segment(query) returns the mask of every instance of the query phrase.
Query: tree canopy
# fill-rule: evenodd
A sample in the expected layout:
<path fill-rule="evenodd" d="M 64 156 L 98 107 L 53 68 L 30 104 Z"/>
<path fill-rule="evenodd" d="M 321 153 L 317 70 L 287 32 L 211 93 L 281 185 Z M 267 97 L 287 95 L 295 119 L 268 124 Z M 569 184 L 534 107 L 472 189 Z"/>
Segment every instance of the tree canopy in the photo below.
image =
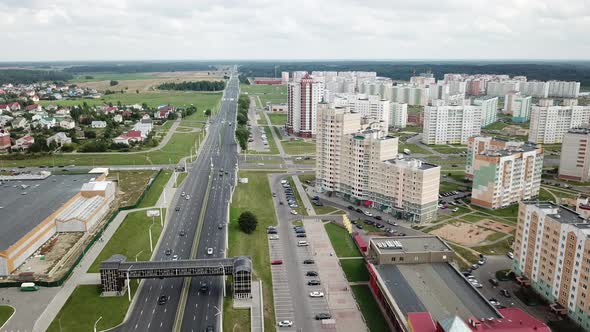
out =
<path fill-rule="evenodd" d="M 241 213 L 238 219 L 238 223 L 241 230 L 246 233 L 250 234 L 255 231 L 258 223 L 257 218 L 253 213 L 249 211 L 244 211 L 246 212 Z"/>

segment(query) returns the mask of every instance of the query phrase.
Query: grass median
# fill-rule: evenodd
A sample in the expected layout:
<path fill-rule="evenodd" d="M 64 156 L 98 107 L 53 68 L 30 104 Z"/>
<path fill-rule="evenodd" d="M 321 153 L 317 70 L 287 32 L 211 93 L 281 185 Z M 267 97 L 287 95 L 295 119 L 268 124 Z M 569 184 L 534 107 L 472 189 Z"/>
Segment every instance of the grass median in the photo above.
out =
<path fill-rule="evenodd" d="M 2 305 L 0 307 L 0 327 L 4 325 L 13 314 L 15 311 L 15 310 L 12 306 Z"/>
<path fill-rule="evenodd" d="M 361 254 L 353 240 L 348 231 L 341 227 L 335 224 L 331 223 L 324 224 L 324 226 L 329 237 L 336 254 L 339 258 L 348 257 L 361 257 Z"/>
<path fill-rule="evenodd" d="M 275 331 L 275 320 L 272 290 L 272 282 L 268 243 L 266 232 L 266 227 L 277 223 L 273 206 L 271 193 L 266 172 L 239 172 L 239 178 L 248 178 L 248 183 L 239 183 L 234 192 L 230 209 L 230 223 L 228 229 L 228 257 L 243 255 L 252 257 L 254 275 L 263 282 L 264 312 L 264 323 L 266 331 Z M 237 221 L 240 214 L 245 211 L 249 211 L 255 214 L 258 220 L 257 228 L 252 234 L 246 234 L 240 230 Z M 240 316 L 231 312 L 229 316 L 224 316 L 224 326 L 233 326 L 237 323 L 231 318 Z M 228 310 L 232 311 L 241 309 L 224 308 L 224 311 Z"/>
<path fill-rule="evenodd" d="M 368 282 L 370 276 L 364 259 L 362 257 L 357 259 L 341 259 L 340 264 L 345 274 L 348 281 L 351 282 Z"/>
<path fill-rule="evenodd" d="M 128 261 L 135 260 L 135 257 L 142 261 L 149 260 L 152 254 L 150 250 L 149 228 L 151 227 L 152 237 L 152 241 L 154 249 L 162 231 L 159 217 L 152 218 L 147 216 L 147 211 L 137 211 L 128 214 L 127 216 L 88 270 L 89 273 L 95 273 L 100 272 L 98 268 L 100 263 L 115 254 L 121 254 L 126 256 Z M 165 218 L 165 209 L 162 217 Z"/>
<path fill-rule="evenodd" d="M 390 331 L 389 327 L 375 299 L 368 286 L 364 285 L 351 286 L 355 298 L 370 332 L 385 332 Z"/>
<path fill-rule="evenodd" d="M 179 173 L 176 181 L 174 185 L 174 188 L 177 188 L 181 186 L 183 181 L 188 175 L 188 173 L 184 172 L 180 173 Z"/>
<path fill-rule="evenodd" d="M 169 170 L 165 170 L 160 173 L 154 180 L 151 186 L 145 195 L 138 207 L 141 208 L 155 206 L 161 194 L 164 187 L 169 180 L 173 172 Z"/>

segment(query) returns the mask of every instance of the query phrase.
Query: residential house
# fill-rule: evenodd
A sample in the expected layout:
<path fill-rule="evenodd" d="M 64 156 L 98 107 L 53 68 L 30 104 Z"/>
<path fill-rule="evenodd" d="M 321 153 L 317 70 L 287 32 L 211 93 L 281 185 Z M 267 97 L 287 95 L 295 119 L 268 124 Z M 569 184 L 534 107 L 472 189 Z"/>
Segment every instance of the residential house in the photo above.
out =
<path fill-rule="evenodd" d="M 111 114 L 115 113 L 118 109 L 119 108 L 112 106 L 114 107 L 108 106 L 103 108 L 103 112 L 106 114 Z"/>
<path fill-rule="evenodd" d="M 131 117 L 133 113 L 131 111 L 127 110 L 123 111 L 121 115 L 122 115 L 123 118 L 129 118 Z"/>
<path fill-rule="evenodd" d="M 33 115 L 31 120 L 34 121 L 39 121 L 43 118 L 48 116 L 48 114 L 44 112 L 40 112 L 42 113 L 38 113 Z"/>
<path fill-rule="evenodd" d="M 50 129 L 56 126 L 58 123 L 55 117 L 42 117 L 38 122 L 38 123 L 41 127 L 46 129 Z"/>
<path fill-rule="evenodd" d="M 58 110 L 58 106 L 54 104 L 50 104 L 50 105 L 45 106 L 45 109 L 49 111 L 53 111 Z"/>
<path fill-rule="evenodd" d="M 28 150 L 31 145 L 34 144 L 35 141 L 33 137 L 29 135 L 20 138 L 16 140 L 14 145 L 12 146 L 12 150 L 19 150 L 17 151 L 24 150 Z"/>
<path fill-rule="evenodd" d="M 4 112 L 10 111 L 10 106 L 7 104 L 0 104 L 0 113 L 1 115 L 3 111 Z"/>
<path fill-rule="evenodd" d="M 129 145 L 133 142 L 141 142 L 147 137 L 143 135 L 141 131 L 137 130 L 132 130 L 127 132 L 126 132 L 117 137 L 113 139 L 113 142 L 117 144 L 122 144 Z"/>
<path fill-rule="evenodd" d="M 75 128 L 75 122 L 72 118 L 66 117 L 67 118 L 63 118 L 59 123 L 59 126 L 62 128 L 67 129 L 71 129 Z"/>
<path fill-rule="evenodd" d="M 64 116 L 66 115 L 70 115 L 70 110 L 65 108 L 62 108 L 58 109 L 55 113 L 56 115 L 60 115 Z"/>
<path fill-rule="evenodd" d="M 65 144 L 71 144 L 72 142 L 71 138 L 67 136 L 65 132 L 59 132 L 54 135 L 49 137 L 47 140 L 47 145 L 49 146 L 52 142 L 56 142 L 58 146 L 62 146 Z"/>
<path fill-rule="evenodd" d="M 25 118 L 21 117 L 18 117 L 13 120 L 11 125 L 13 129 L 14 128 L 24 128 L 28 127 L 28 122 Z"/>
<path fill-rule="evenodd" d="M 19 103 L 18 102 L 14 102 L 10 104 L 9 103 L 10 110 L 14 112 L 15 111 L 20 111 L 21 109 L 21 107 Z"/>
<path fill-rule="evenodd" d="M 8 150 L 11 146 L 11 140 L 10 135 L 8 131 L 3 129 L 1 130 L 0 131 L 0 151 L 4 151 Z"/>
<path fill-rule="evenodd" d="M 29 112 L 37 113 L 42 111 L 42 107 L 40 105 L 36 104 L 32 104 L 25 107 L 25 109 L 28 113 Z"/>
<path fill-rule="evenodd" d="M 0 115 L 0 127 L 4 127 L 10 122 L 14 119 L 13 117 L 5 115 Z"/>
<path fill-rule="evenodd" d="M 123 118 L 121 114 L 117 114 L 113 117 L 113 121 L 118 122 L 116 123 L 120 123 L 123 122 Z"/>
<path fill-rule="evenodd" d="M 142 119 L 133 126 L 133 130 L 139 131 L 141 132 L 143 136 L 147 137 L 152 130 L 153 128 L 153 124 L 151 119 L 149 118 L 145 118 L 145 117 Z"/>
<path fill-rule="evenodd" d="M 39 97 L 36 95 L 34 95 L 29 98 L 29 99 L 34 102 L 38 102 L 39 101 Z"/>
<path fill-rule="evenodd" d="M 169 115 L 170 114 L 176 111 L 176 108 L 173 106 L 165 105 L 167 106 L 160 106 L 156 112 L 154 114 L 154 118 L 157 119 L 167 119 Z"/>
<path fill-rule="evenodd" d="M 91 126 L 93 128 L 106 128 L 107 124 L 105 121 L 92 121 Z"/>

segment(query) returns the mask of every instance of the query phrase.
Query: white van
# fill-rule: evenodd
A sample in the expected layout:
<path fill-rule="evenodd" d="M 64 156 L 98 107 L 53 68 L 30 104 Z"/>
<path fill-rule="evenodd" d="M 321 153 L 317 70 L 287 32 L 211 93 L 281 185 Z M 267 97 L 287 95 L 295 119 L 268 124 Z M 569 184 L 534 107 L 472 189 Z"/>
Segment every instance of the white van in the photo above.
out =
<path fill-rule="evenodd" d="M 298 241 L 298 246 L 308 246 L 308 242 L 306 241 Z"/>

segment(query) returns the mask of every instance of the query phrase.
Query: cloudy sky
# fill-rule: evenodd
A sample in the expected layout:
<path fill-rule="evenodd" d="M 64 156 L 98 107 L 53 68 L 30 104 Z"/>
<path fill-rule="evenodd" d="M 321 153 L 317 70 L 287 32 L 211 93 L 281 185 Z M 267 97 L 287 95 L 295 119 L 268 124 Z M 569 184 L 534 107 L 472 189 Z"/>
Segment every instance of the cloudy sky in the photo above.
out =
<path fill-rule="evenodd" d="M 590 0 L 311 0 L 307 1 L 255 0 L 0 0 L 0 61 L 43 60 L 123 60 L 146 59 L 590 59 Z"/>

